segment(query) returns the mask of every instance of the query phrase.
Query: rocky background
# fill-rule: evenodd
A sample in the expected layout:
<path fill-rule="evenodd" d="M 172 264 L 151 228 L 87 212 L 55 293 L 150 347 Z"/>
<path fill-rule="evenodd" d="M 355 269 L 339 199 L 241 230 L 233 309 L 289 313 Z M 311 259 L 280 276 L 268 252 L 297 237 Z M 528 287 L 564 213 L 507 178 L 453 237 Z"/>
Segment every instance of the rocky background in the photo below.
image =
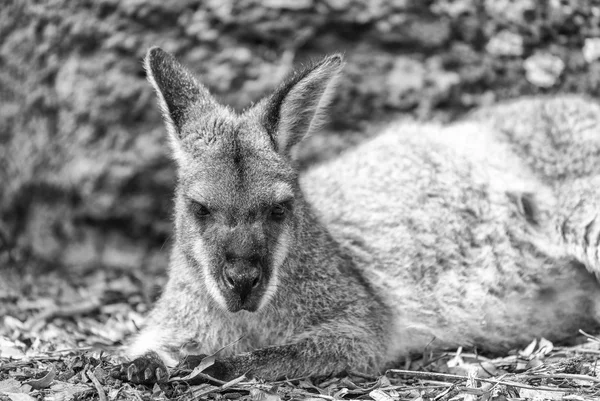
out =
<path fill-rule="evenodd" d="M 141 60 L 148 46 L 158 45 L 171 52 L 192 68 L 222 101 L 240 109 L 264 95 L 297 64 L 328 52 L 344 52 L 348 64 L 332 110 L 330 128 L 306 143 L 301 153 L 303 167 L 332 156 L 377 131 L 373 127 L 397 116 L 450 120 L 475 107 L 524 94 L 556 92 L 584 92 L 596 96 L 600 90 L 600 1 L 585 0 L 187 0 L 3 0 L 0 9 L 0 270 L 32 265 L 86 271 L 99 267 L 134 268 L 150 273 L 163 272 L 171 228 L 170 218 L 174 171 L 168 156 L 165 134 L 151 89 L 145 80 Z"/>

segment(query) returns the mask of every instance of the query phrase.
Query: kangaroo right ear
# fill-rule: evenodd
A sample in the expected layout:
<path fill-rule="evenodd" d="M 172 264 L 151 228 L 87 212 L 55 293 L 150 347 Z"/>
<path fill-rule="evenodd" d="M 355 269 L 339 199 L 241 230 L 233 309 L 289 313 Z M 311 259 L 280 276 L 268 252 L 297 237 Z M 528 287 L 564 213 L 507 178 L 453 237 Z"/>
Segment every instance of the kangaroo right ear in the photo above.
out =
<path fill-rule="evenodd" d="M 207 89 L 194 78 L 193 74 L 186 69 L 170 54 L 157 47 L 152 47 L 148 51 L 144 61 L 147 77 L 157 93 L 158 100 L 172 143 L 176 158 L 180 159 L 182 155 L 181 141 L 185 139 L 182 131 L 182 127 L 188 116 L 193 105 L 195 113 L 204 114 L 215 107 L 216 103 Z"/>
<path fill-rule="evenodd" d="M 336 82 L 343 64 L 342 55 L 334 54 L 325 58 L 309 67 L 297 72 L 275 90 L 266 103 L 262 121 L 268 132 L 276 151 L 287 156 L 290 152 L 291 148 L 299 142 L 306 136 L 317 130 L 323 122 L 323 111 L 331 102 Z"/>

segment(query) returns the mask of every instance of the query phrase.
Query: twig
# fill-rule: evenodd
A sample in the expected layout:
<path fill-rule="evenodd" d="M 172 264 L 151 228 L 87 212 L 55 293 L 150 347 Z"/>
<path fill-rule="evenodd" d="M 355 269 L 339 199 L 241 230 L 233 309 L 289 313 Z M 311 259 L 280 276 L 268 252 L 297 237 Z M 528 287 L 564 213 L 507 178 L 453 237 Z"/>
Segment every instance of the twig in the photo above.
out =
<path fill-rule="evenodd" d="M 461 352 L 460 354 L 457 352 L 445 352 L 445 355 L 450 356 L 454 356 L 459 355 L 464 358 L 471 358 L 475 359 L 479 361 L 493 361 L 490 359 L 485 357 L 478 354 Z"/>
<path fill-rule="evenodd" d="M 318 393 L 310 393 L 310 392 L 299 389 L 296 389 L 295 392 L 298 392 L 305 396 L 307 396 L 307 398 L 322 398 L 328 400 L 336 400 L 336 398 L 334 397 Z"/>
<path fill-rule="evenodd" d="M 234 386 L 237 384 L 239 384 L 245 380 L 247 380 L 247 378 L 245 374 L 237 378 L 223 384 L 220 389 L 223 390 Z"/>
<path fill-rule="evenodd" d="M 87 375 L 94 385 L 98 393 L 100 401 L 107 401 L 107 397 L 105 392 L 104 391 L 100 382 L 99 381 L 91 371 L 92 370 L 87 370 Z"/>
<path fill-rule="evenodd" d="M 200 378 L 207 381 L 213 382 L 217 384 L 222 385 L 226 384 L 227 382 L 217 379 L 207 374 L 200 372 L 194 376 L 193 380 Z M 188 380 L 184 380 L 180 377 L 173 377 L 169 379 L 169 382 L 173 382 L 177 381 L 184 382 L 188 382 Z"/>
<path fill-rule="evenodd" d="M 455 386 L 452 386 L 447 388 L 435 397 L 434 396 L 433 400 L 436 401 L 440 399 L 450 392 L 454 387 Z"/>
<path fill-rule="evenodd" d="M 348 370 L 347 373 L 349 376 L 353 376 L 364 379 L 372 381 L 376 381 L 380 378 L 379 377 L 363 373 L 356 371 Z"/>
<path fill-rule="evenodd" d="M 450 387 L 455 386 L 455 384 L 442 381 L 430 380 L 429 380 L 424 379 L 420 382 L 433 385 L 435 387 Z"/>
<path fill-rule="evenodd" d="M 600 350 L 596 350 L 583 348 L 576 348 L 568 350 L 571 351 L 578 353 L 589 354 L 596 355 L 600 355 Z"/>
<path fill-rule="evenodd" d="M 242 335 L 241 337 L 223 346 L 211 355 L 210 356 L 214 357 L 218 354 L 225 349 L 233 346 L 239 342 L 246 337 L 246 335 Z"/>
<path fill-rule="evenodd" d="M 564 392 L 569 389 L 551 387 L 541 386 L 532 386 L 524 384 L 517 382 L 508 381 L 504 381 L 474 377 L 474 379 L 480 381 L 495 384 L 505 385 L 510 386 L 535 390 L 558 391 Z M 426 377 L 435 377 L 459 380 L 467 380 L 466 376 L 455 375 L 451 374 L 414 371 L 394 369 L 390 369 L 388 372 L 406 375 L 411 376 Z"/>
<path fill-rule="evenodd" d="M 192 390 L 192 396 L 194 400 L 200 400 L 201 398 L 202 397 L 215 391 L 218 391 L 218 387 L 210 385 L 207 385 L 207 387 L 200 390 L 196 392 Z"/>
<path fill-rule="evenodd" d="M 488 391 L 491 393 L 499 384 L 500 383 L 495 383 Z M 502 375 L 496 380 L 501 381 L 502 381 L 503 378 L 507 376 L 506 372 L 505 374 Z"/>
<path fill-rule="evenodd" d="M 546 378 L 555 379 L 553 378 L 560 379 L 565 379 L 584 380 L 593 382 L 600 383 L 600 379 L 586 375 L 574 374 L 542 374 L 538 375 L 534 374 L 523 374 L 518 376 L 527 379 L 541 379 Z"/>
<path fill-rule="evenodd" d="M 489 370 L 485 368 L 481 362 L 478 363 L 479 368 L 480 368 L 487 374 L 491 376 L 493 376 L 492 372 L 488 371 Z"/>
<path fill-rule="evenodd" d="M 450 355 L 448 353 L 444 353 L 434 358 L 429 360 L 421 366 L 424 368 L 427 367 L 432 364 Z"/>
<path fill-rule="evenodd" d="M 579 328 L 579 333 L 585 336 L 587 339 L 592 341 L 596 343 L 600 343 L 600 339 L 597 337 L 591 335 L 587 333 L 580 329 Z"/>
<path fill-rule="evenodd" d="M 305 380 L 311 377 L 310 375 L 306 375 L 306 376 L 295 378 L 288 379 L 272 382 L 269 384 L 276 385 L 288 383 L 295 381 Z"/>

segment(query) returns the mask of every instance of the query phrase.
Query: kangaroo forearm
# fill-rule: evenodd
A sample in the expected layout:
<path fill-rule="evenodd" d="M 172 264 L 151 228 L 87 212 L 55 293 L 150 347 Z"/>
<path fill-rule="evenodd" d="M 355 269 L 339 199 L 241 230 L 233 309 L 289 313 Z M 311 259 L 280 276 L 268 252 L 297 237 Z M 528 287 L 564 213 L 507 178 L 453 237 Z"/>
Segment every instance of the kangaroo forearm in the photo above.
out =
<path fill-rule="evenodd" d="M 349 367 L 361 369 L 359 368 L 369 365 L 371 355 L 349 352 L 351 341 L 342 341 L 332 338 L 318 339 L 318 342 L 308 340 L 288 345 L 269 347 L 219 360 L 205 372 L 223 380 L 230 380 L 245 374 L 265 380 L 275 380 L 283 377 L 294 378 L 308 376 L 322 376 L 340 373 Z M 351 360 L 349 356 L 356 357 L 360 355 L 365 361 Z"/>

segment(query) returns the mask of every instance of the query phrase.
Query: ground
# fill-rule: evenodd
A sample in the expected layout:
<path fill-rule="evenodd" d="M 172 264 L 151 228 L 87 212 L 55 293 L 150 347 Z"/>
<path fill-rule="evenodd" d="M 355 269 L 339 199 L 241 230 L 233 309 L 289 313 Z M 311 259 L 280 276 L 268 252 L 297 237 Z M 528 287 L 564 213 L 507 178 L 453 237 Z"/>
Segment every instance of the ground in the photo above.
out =
<path fill-rule="evenodd" d="M 144 278 L 140 271 L 101 269 L 91 270 L 75 275 L 58 270 L 41 274 L 39 269 L 30 267 L 20 271 L 6 271 L 0 284 L 0 316 L 4 317 L 0 330 L 0 400 L 20 401 L 37 399 L 66 400 L 100 399 L 105 400 L 153 399 L 158 400 L 226 399 L 277 400 L 304 399 L 373 399 L 377 401 L 409 400 L 413 401 L 480 400 L 592 400 L 600 398 L 600 371 L 596 367 L 600 352 L 600 340 L 586 333 L 580 333 L 577 345 L 557 346 L 544 339 L 533 339 L 529 346 L 504 355 L 478 355 L 476 350 L 452 350 L 448 353 L 426 351 L 410 360 L 400 361 L 392 369 L 372 377 L 350 372 L 341 377 L 319 379 L 297 378 L 271 383 L 262 382 L 244 377 L 226 383 L 204 377 L 200 372 L 180 371 L 165 384 L 151 386 L 133 385 L 113 378 L 110 373 L 122 360 L 119 355 L 126 338 L 137 330 L 157 293 L 159 278 L 155 281 Z M 157 287 L 146 287 L 149 282 L 157 283 Z"/>

